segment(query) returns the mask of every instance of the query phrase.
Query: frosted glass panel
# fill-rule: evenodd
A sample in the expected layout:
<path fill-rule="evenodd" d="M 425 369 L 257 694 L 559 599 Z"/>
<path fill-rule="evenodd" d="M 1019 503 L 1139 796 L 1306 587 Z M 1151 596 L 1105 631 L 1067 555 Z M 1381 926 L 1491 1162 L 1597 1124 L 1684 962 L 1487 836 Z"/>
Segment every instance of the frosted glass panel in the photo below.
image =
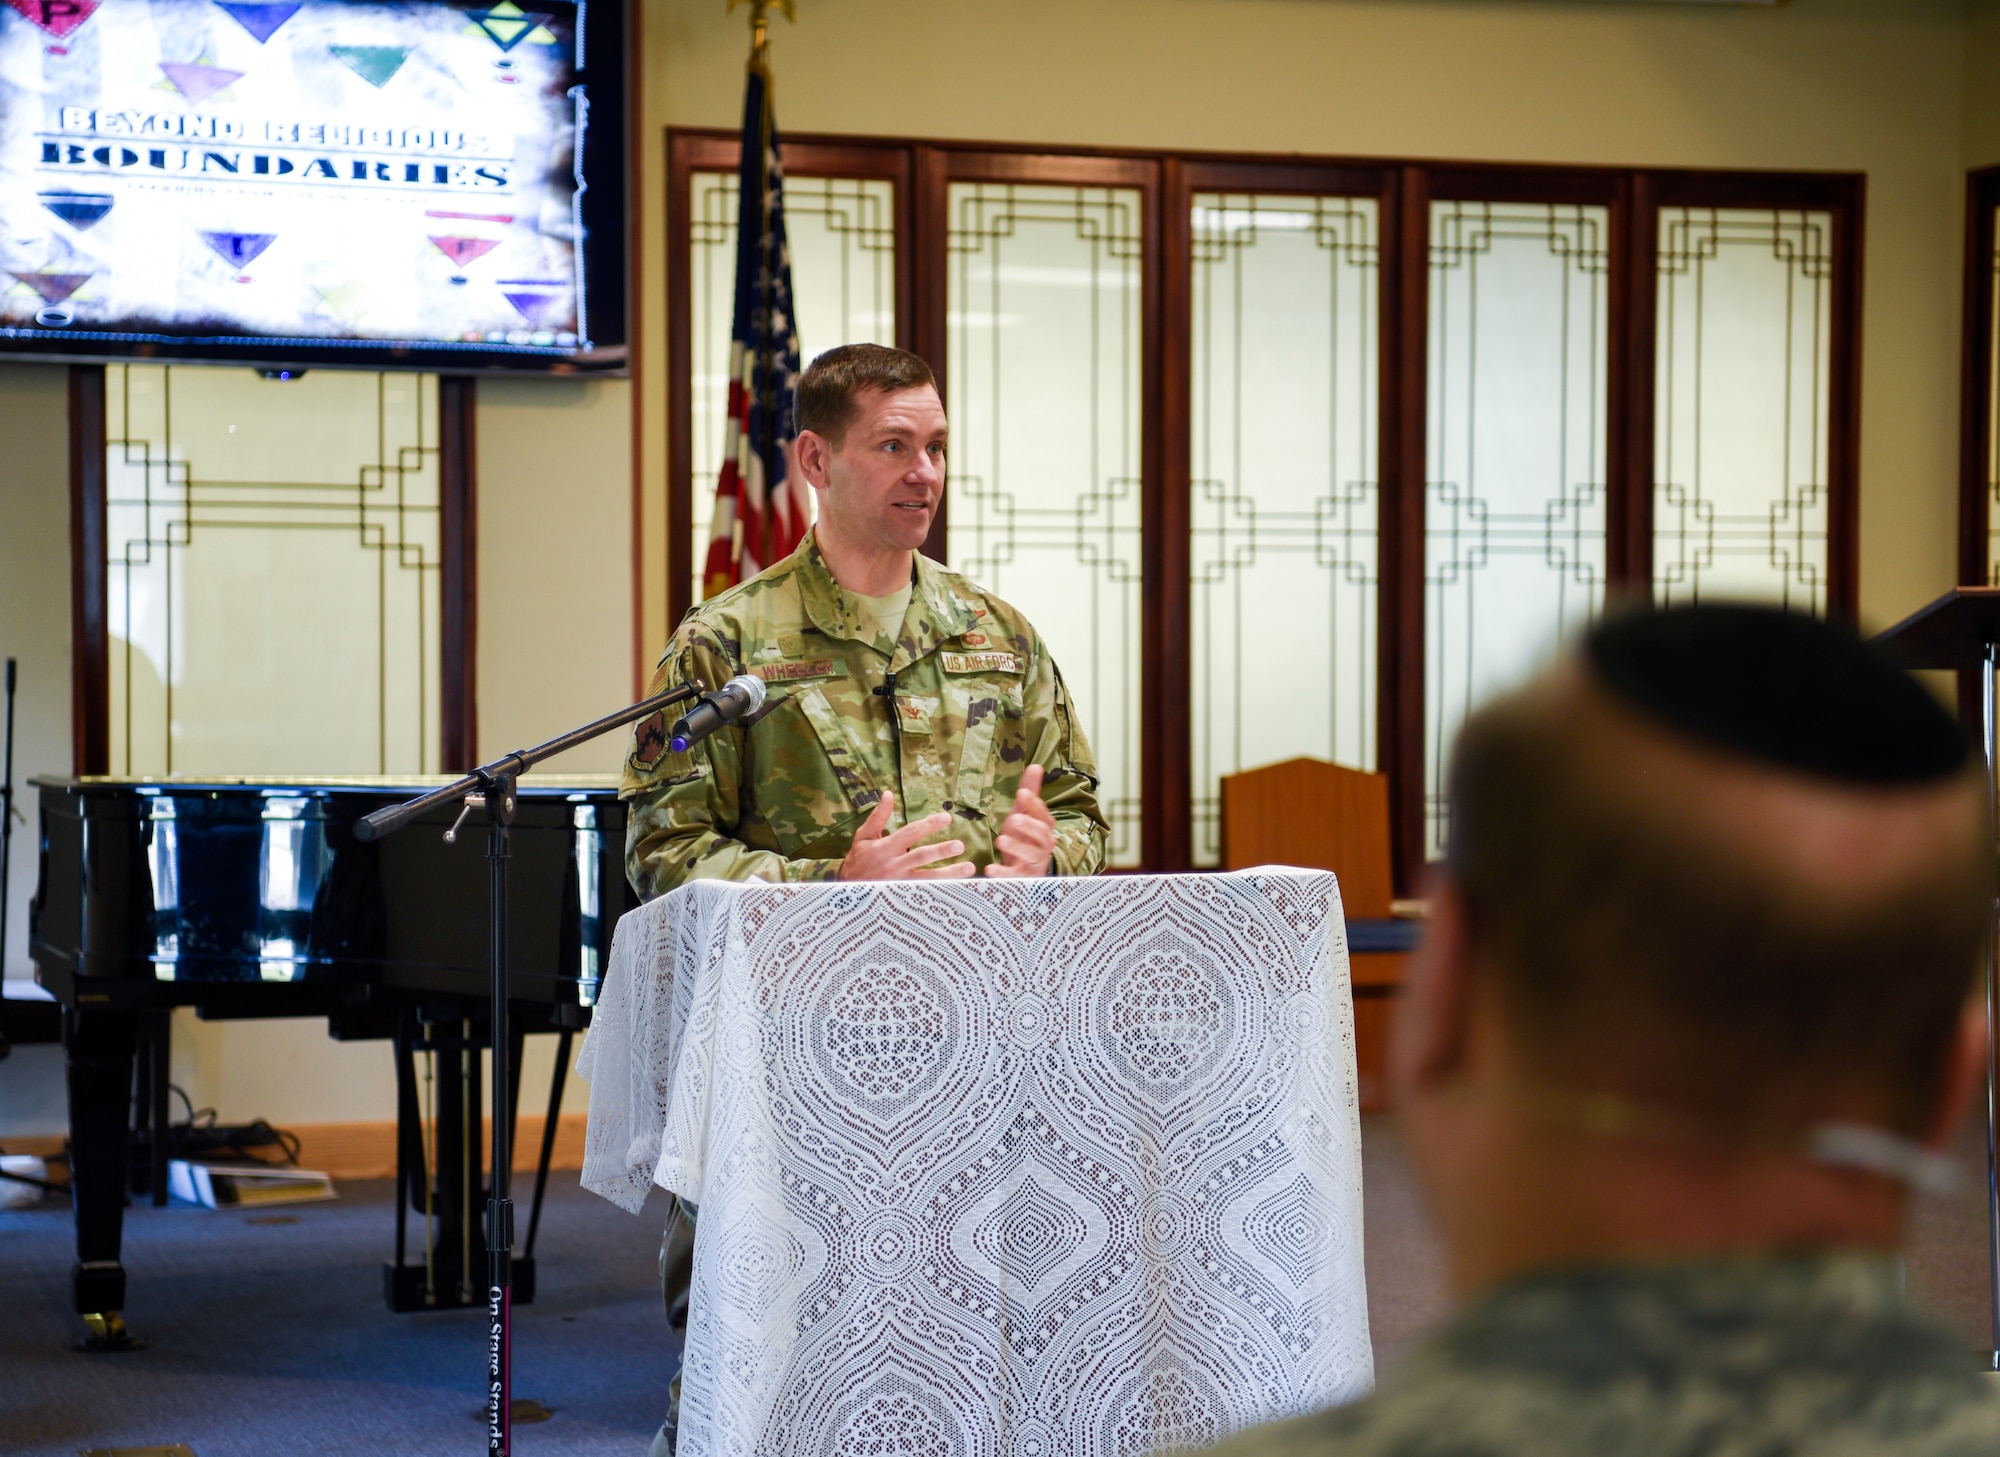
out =
<path fill-rule="evenodd" d="M 1655 598 L 1665 604 L 1711 597 L 1762 600 L 1817 614 L 1825 610 L 1828 524 L 1826 471 L 1832 218 L 1825 212 L 1663 208 L 1660 214 L 1653 573 Z"/>
<path fill-rule="evenodd" d="M 1457 728 L 1482 701 L 1526 676 L 1601 608 L 1606 570 L 1606 477 L 1608 213 L 1596 205 L 1434 203 L 1431 216 L 1426 538 L 1426 830 L 1428 854 L 1441 854 L 1445 834 L 1442 776 Z"/>
<path fill-rule="evenodd" d="M 1219 778 L 1227 774 L 1308 754 L 1372 771 L 1376 762 L 1378 587 L 1378 207 L 1373 199 L 1199 194 L 1192 205 L 1192 731 L 1195 782 L 1193 854 L 1198 867 L 1219 864 Z M 1285 712 L 1269 712 L 1268 690 L 1282 684 Z"/>
<path fill-rule="evenodd" d="M 263 381 L 251 369 L 130 365 L 107 367 L 107 495 L 112 771 L 124 774 L 324 774 L 433 772 L 439 760 L 439 511 L 435 376 L 322 370 L 289 382 Z"/>
<path fill-rule="evenodd" d="M 847 342 L 895 344 L 895 188 L 885 180 L 787 176 L 784 183 L 785 220 L 802 361 Z M 737 250 L 738 173 L 698 172 L 691 175 L 690 234 L 692 532 L 693 601 L 699 601 L 724 444 Z"/>
<path fill-rule="evenodd" d="M 951 565 L 1025 611 L 1048 640 L 1076 703 L 1101 771 L 1100 799 L 1112 828 L 1111 864 L 1136 866 L 1139 856 L 1141 288 L 1141 198 L 1137 190 L 954 182 L 948 194 L 948 413 L 953 424 L 946 552 Z"/>

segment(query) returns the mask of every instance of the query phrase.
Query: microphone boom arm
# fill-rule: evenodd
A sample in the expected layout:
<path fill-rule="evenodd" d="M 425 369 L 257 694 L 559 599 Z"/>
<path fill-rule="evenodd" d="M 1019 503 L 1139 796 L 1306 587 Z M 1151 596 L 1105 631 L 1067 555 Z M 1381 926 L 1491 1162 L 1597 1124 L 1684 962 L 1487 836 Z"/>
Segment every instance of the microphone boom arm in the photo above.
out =
<path fill-rule="evenodd" d="M 515 750 L 473 770 L 461 778 L 411 800 L 376 811 L 355 822 L 354 835 L 363 842 L 378 840 L 436 807 L 490 787 L 502 778 L 516 779 L 538 762 L 706 691 L 700 679 L 691 681 L 567 732 L 528 750 Z"/>
<path fill-rule="evenodd" d="M 406 802 L 379 810 L 355 822 L 354 836 L 363 843 L 379 839 L 439 805 L 458 799 L 469 809 L 482 808 L 488 824 L 489 920 L 488 1042 L 491 1050 L 491 1156 L 484 1244 L 488 1257 L 487 1438 L 487 1457 L 512 1457 L 512 1256 L 514 1224 L 510 1185 L 513 1132 L 509 1089 L 514 1087 L 509 1023 L 508 898 L 509 827 L 515 815 L 517 778 L 539 761 L 704 692 L 703 683 L 692 680 L 528 749 L 512 751 L 452 782 Z M 455 841 L 457 824 L 444 837 Z M 479 1053 L 472 1042 L 475 1070 Z"/>

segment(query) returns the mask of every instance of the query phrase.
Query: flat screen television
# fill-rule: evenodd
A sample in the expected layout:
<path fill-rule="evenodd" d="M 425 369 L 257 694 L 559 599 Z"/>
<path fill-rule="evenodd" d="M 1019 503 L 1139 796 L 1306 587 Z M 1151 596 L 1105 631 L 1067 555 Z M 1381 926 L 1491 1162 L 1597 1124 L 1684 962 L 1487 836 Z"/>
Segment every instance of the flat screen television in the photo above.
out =
<path fill-rule="evenodd" d="M 626 364 L 624 15 L 615 0 L 0 0 L 0 356 L 238 360 L 270 366 L 613 371 Z"/>

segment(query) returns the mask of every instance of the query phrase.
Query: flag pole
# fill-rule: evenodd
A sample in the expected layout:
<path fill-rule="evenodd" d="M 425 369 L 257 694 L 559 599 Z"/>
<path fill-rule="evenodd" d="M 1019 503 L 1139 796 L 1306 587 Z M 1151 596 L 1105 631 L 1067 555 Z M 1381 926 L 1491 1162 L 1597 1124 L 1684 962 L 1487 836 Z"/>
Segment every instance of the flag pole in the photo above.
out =
<path fill-rule="evenodd" d="M 795 0 L 729 0 L 730 11 L 740 3 L 748 3 L 752 38 L 748 69 L 761 85 L 760 187 L 768 186 L 769 178 L 762 174 L 761 162 L 769 153 L 774 125 L 774 81 L 769 62 L 768 20 L 770 7 L 775 2 L 790 22 L 796 23 Z M 746 542 L 759 566 L 770 566 L 782 555 L 778 550 L 776 483 L 767 478 L 765 497 L 754 518 L 759 537 L 754 543 Z M 767 422 L 774 417 L 774 402 L 768 394 L 773 374 L 773 356 L 777 348 L 766 318 L 755 334 L 760 349 L 753 376 L 765 386 L 765 397 L 758 401 Z M 760 292 L 760 301 L 768 306 L 768 298 Z"/>
<path fill-rule="evenodd" d="M 730 13 L 743 4 L 748 4 L 751 12 L 749 17 L 753 38 L 753 53 L 764 49 L 767 43 L 767 15 L 772 5 L 776 4 L 788 21 L 796 22 L 795 0 L 728 0 L 725 13 Z"/>
<path fill-rule="evenodd" d="M 797 331 L 792 309 L 790 268 L 782 214 L 782 181 L 769 66 L 769 20 L 772 6 L 795 19 L 794 0 L 729 0 L 728 11 L 747 3 L 751 27 L 737 201 L 736 278 L 724 446 L 701 588 L 704 600 L 774 564 L 797 546 L 811 510 L 790 460 L 792 391 L 799 368 Z"/>

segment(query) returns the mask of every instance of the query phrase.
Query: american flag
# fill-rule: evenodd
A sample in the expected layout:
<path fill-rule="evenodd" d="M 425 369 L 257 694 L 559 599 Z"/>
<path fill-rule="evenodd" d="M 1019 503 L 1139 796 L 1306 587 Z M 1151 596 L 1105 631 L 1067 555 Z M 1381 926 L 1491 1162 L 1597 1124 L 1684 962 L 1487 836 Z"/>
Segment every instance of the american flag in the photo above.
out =
<path fill-rule="evenodd" d="M 783 177 L 765 48 L 753 51 L 747 81 L 741 158 L 736 283 L 724 454 L 703 581 L 707 597 L 757 574 L 795 549 L 811 524 L 810 489 L 798 471 L 794 454 L 793 391 L 800 368 L 800 351 L 793 311 L 791 273 L 783 213 Z"/>

